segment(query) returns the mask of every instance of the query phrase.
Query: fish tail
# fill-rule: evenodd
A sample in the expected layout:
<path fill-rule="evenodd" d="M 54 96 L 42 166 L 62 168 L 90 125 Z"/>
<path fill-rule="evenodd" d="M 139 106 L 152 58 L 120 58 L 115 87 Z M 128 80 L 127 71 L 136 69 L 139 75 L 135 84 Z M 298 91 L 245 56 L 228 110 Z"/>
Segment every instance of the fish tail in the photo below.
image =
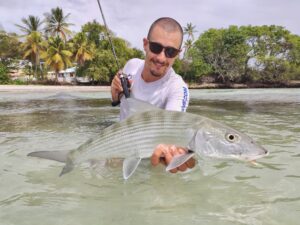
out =
<path fill-rule="evenodd" d="M 67 162 L 68 155 L 70 151 L 69 150 L 67 151 L 38 151 L 29 153 L 27 156 L 42 158 L 46 159 L 53 160 L 60 162 Z"/>
<path fill-rule="evenodd" d="M 73 170 L 74 166 L 74 164 L 71 158 L 69 158 L 69 154 L 70 152 L 69 150 L 67 151 L 42 151 L 32 152 L 28 154 L 28 156 L 42 158 L 46 159 L 53 160 L 60 162 L 66 163 L 66 164 L 63 168 L 59 176 L 61 176 Z"/>

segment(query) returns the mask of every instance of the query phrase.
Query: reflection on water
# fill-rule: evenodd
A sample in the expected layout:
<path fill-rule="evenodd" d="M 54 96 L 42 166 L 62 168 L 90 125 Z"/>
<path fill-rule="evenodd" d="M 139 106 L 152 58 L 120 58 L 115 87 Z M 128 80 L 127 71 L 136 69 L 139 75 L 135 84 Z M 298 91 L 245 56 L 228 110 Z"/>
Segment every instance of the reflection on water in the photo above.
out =
<path fill-rule="evenodd" d="M 248 134 L 270 151 L 270 155 L 260 160 L 256 166 L 245 162 L 214 160 L 200 160 L 197 167 L 189 173 L 171 174 L 165 172 L 163 167 L 152 168 L 145 160 L 132 178 L 125 182 L 122 178 L 120 166 L 104 167 L 99 164 L 92 168 L 86 164 L 63 177 L 58 177 L 63 164 L 47 160 L 25 157 L 29 152 L 41 150 L 66 150 L 73 149 L 111 124 L 118 121 L 118 109 L 110 106 L 109 93 L 98 92 L 68 92 L 18 93 L 4 92 L 0 93 L 0 224 L 141 224 L 240 224 L 298 224 L 300 215 L 299 175 L 300 135 L 300 89 L 249 89 L 245 90 L 192 90 L 189 112 L 203 115 L 227 124 Z"/>

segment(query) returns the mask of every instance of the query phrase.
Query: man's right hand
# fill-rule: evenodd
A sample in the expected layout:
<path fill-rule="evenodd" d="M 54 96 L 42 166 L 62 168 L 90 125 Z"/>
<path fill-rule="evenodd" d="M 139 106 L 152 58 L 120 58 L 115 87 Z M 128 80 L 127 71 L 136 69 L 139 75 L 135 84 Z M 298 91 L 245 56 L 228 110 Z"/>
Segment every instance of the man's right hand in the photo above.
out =
<path fill-rule="evenodd" d="M 121 70 L 119 71 L 118 71 L 116 75 L 114 77 L 111 84 L 111 91 L 112 101 L 115 102 L 119 101 L 120 99 L 120 95 L 123 91 L 123 88 L 121 83 L 120 76 L 122 74 L 122 70 Z M 132 80 L 128 80 L 130 87 L 132 83 Z"/>
<path fill-rule="evenodd" d="M 114 77 L 111 84 L 111 91 L 112 101 L 115 102 L 119 101 L 119 96 L 122 91 L 123 93 L 123 89 L 121 84 L 120 75 L 122 73 L 121 69 L 120 71 L 118 71 L 116 75 Z"/>

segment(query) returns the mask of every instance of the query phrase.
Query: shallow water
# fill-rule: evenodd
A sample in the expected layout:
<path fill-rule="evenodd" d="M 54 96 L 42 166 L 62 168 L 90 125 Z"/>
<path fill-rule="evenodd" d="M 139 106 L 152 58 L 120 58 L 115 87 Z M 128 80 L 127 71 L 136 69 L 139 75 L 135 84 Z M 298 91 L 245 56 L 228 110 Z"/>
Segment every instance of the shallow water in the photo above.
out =
<path fill-rule="evenodd" d="M 62 167 L 61 163 L 26 156 L 29 152 L 41 150 L 66 150 L 75 148 L 110 124 L 118 121 L 118 108 L 110 107 L 109 92 L 67 92 L 63 93 L 51 92 L 0 92 L 0 224 L 11 225 L 27 224 L 31 225 L 70 224 L 74 225 L 93 224 L 211 224 L 215 225 L 238 224 L 299 224 L 300 212 L 300 196 L 299 192 L 300 182 L 300 89 L 246 89 L 242 90 L 192 90 L 189 112 L 203 115 L 227 124 L 248 134 L 270 151 L 270 155 L 259 160 L 259 165 L 255 166 L 243 162 L 218 160 L 200 161 L 197 167 L 189 173 L 173 174 L 166 173 L 162 166 L 152 168 L 147 161 L 143 162 L 134 175 L 126 183 L 122 178 L 120 166 L 90 168 L 89 165 L 83 165 L 63 177 L 58 177 Z"/>

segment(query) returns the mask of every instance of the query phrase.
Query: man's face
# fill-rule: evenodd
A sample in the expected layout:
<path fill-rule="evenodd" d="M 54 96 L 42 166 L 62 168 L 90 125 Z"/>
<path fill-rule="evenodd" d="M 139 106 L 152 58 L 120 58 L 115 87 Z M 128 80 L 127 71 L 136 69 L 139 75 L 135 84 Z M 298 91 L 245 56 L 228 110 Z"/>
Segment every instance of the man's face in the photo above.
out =
<path fill-rule="evenodd" d="M 145 64 L 146 73 L 151 75 L 156 78 L 160 78 L 165 75 L 168 69 L 168 68 L 172 66 L 175 60 L 178 55 L 172 58 L 166 57 L 165 51 L 166 49 L 164 48 L 161 52 L 157 54 L 153 53 L 150 49 L 150 42 L 153 42 L 158 43 L 163 46 L 166 47 L 172 47 L 176 49 L 179 49 L 181 44 L 181 35 L 179 31 L 173 32 L 167 32 L 159 26 L 156 26 L 152 31 L 150 36 L 150 40 L 144 38 L 143 42 L 144 46 L 144 49 L 146 53 Z"/>

